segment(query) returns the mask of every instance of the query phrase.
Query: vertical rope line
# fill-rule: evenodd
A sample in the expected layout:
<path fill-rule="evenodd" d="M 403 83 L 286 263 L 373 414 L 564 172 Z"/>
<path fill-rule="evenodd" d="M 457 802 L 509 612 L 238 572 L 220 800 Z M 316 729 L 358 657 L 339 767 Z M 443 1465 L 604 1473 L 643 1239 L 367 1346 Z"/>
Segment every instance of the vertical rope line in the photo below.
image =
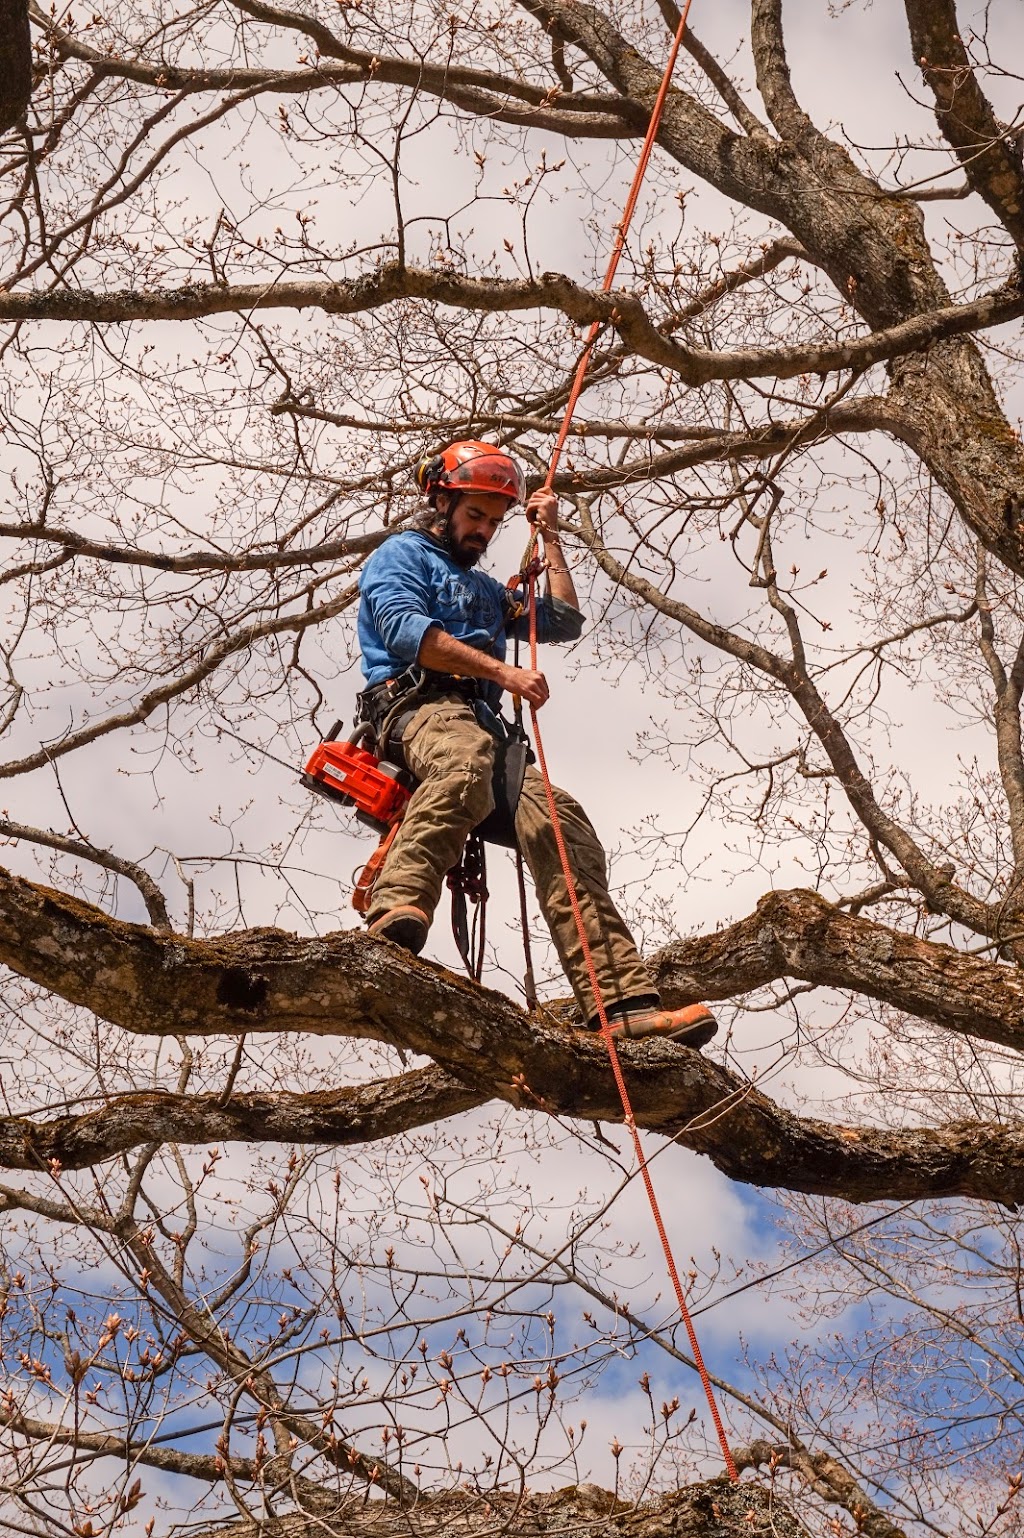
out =
<path fill-rule="evenodd" d="M 679 1312 L 686 1330 L 693 1358 L 704 1389 L 713 1423 L 730 1480 L 736 1484 L 739 1477 L 686 1300 L 635 1118 L 587 936 L 549 772 L 535 707 L 530 708 L 535 745 L 553 832 L 600 1024 L 600 1032 L 606 1047 L 623 1111 L 661 1245 Z M 529 577 L 531 668 L 537 669 L 536 609 L 535 604 L 536 571 Z"/>
<path fill-rule="evenodd" d="M 666 66 L 654 105 L 621 220 L 615 227 L 615 238 L 600 292 L 607 293 L 612 288 L 656 139 L 685 30 L 692 0 L 685 0 Z M 553 483 L 601 326 L 601 321 L 593 321 L 589 329 L 583 351 L 576 369 L 564 414 L 544 483 L 545 488 L 550 489 Z"/>
<path fill-rule="evenodd" d="M 579 899 L 558 812 L 535 707 L 531 703 L 530 712 L 539 766 L 543 781 L 551 824 L 606 1049 L 661 1246 L 679 1313 L 686 1330 L 693 1358 L 703 1386 L 712 1420 L 730 1480 L 737 1484 L 739 1477 L 691 1317 L 637 1126 L 584 924 Z M 686 25 L 691 0 L 685 2 L 622 216 L 618 226 L 601 291 L 611 291 L 657 134 Z M 591 323 L 583 352 L 577 366 L 544 485 L 551 489 L 590 362 L 601 322 Z M 530 562 L 528 577 L 530 667 L 537 671 L 536 562 Z"/>

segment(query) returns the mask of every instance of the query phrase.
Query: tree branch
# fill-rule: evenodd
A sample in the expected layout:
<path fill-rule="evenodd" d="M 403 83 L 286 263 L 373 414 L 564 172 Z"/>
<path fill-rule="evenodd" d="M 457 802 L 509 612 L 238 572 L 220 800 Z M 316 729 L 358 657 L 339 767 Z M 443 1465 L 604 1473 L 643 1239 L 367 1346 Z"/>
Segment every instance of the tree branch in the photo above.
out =
<path fill-rule="evenodd" d="M 309 566 L 368 553 L 377 548 L 400 523 L 397 519 L 393 527 L 351 537 L 341 537 L 303 548 L 242 551 L 236 554 L 210 550 L 189 550 L 176 555 L 134 546 L 118 546 L 92 540 L 74 530 L 32 523 L 0 524 L 0 538 L 55 544 L 65 552 L 65 559 L 75 555 L 108 563 L 143 567 L 174 573 L 278 570 L 291 567 Z"/>
<path fill-rule="evenodd" d="M 771 423 L 746 431 L 726 431 L 677 425 L 574 420 L 573 437 L 640 440 L 647 447 L 609 468 L 589 468 L 585 474 L 575 471 L 559 471 L 553 484 L 555 489 L 569 495 L 585 486 L 589 493 L 610 490 L 663 477 L 707 463 L 763 459 L 833 437 L 887 430 L 886 399 L 879 397 L 865 397 L 810 413 L 803 419 Z M 554 435 L 560 426 L 558 417 L 518 417 L 509 413 L 482 413 L 452 429 L 466 431 L 503 428 Z M 295 416 L 345 426 L 353 425 L 350 417 L 311 407 L 295 406 Z M 655 454 L 655 444 L 679 442 L 684 446 Z"/>
<path fill-rule="evenodd" d="M 359 590 L 351 585 L 335 599 L 297 615 L 276 616 L 270 620 L 246 626 L 207 649 L 199 662 L 182 674 L 167 679 L 143 695 L 125 710 L 101 718 L 32 753 L 0 765 L 0 779 L 11 778 L 47 765 L 59 758 L 111 732 L 141 723 L 162 705 L 186 692 L 207 678 L 229 657 L 270 636 L 289 632 L 300 633 L 341 613 L 355 601 Z"/>
<path fill-rule="evenodd" d="M 815 1452 L 808 1449 L 791 1433 L 786 1441 L 776 1442 L 760 1440 L 733 1451 L 738 1468 L 767 1466 L 788 1468 L 797 1473 L 806 1485 L 828 1503 L 841 1505 L 854 1517 L 858 1533 L 864 1533 L 869 1538 L 907 1538 L 906 1533 L 889 1519 L 887 1515 L 870 1500 L 863 1488 L 832 1455 L 824 1451 Z"/>
<path fill-rule="evenodd" d="M 32 85 L 32 55 L 27 0 L 0 0 L 0 133 L 5 133 L 21 119 L 30 101 Z"/>
<path fill-rule="evenodd" d="M 988 905 L 952 881 L 953 869 L 930 860 L 919 843 L 879 802 L 872 784 L 862 768 L 842 726 L 808 672 L 798 651 L 789 659 L 704 617 L 685 603 L 665 595 L 655 583 L 629 569 L 607 549 L 594 524 L 584 497 L 578 498 L 582 527 L 576 532 L 609 577 L 717 649 L 764 674 L 789 693 L 825 753 L 853 809 L 866 831 L 898 860 L 934 911 L 946 914 L 978 933 L 1000 939 L 1005 933 L 1007 917 L 1003 904 Z"/>
<path fill-rule="evenodd" d="M 754 58 L 757 85 L 773 125 L 782 138 L 800 146 L 805 154 L 838 148 L 826 140 L 800 105 L 793 91 L 782 26 L 782 0 L 751 0 L 751 45 Z"/>
<path fill-rule="evenodd" d="M 40 1169 L 55 1162 L 64 1170 L 87 1168 L 121 1153 L 154 1141 L 188 1144 L 271 1141 L 343 1147 L 377 1141 L 460 1114 L 484 1103 L 487 1097 L 434 1066 L 382 1080 L 331 1091 L 302 1094 L 281 1091 L 223 1096 L 144 1092 L 112 1097 L 96 1110 L 53 1118 L 25 1116 L 0 1117 L 0 1165 L 9 1169 Z"/>
<path fill-rule="evenodd" d="M 564 274 L 546 273 L 537 281 L 474 278 L 388 263 L 365 277 L 347 280 L 309 279 L 224 286 L 193 284 L 178 289 L 141 293 L 130 290 L 101 294 L 65 289 L 36 293 L 0 293 L 0 321 L 51 320 L 117 324 L 135 320 L 193 320 L 224 313 L 313 307 L 330 314 L 347 315 L 371 311 L 402 298 L 418 298 L 467 310 L 496 313 L 540 309 L 560 311 L 581 326 L 595 321 L 613 324 L 635 354 L 674 371 L 691 387 L 717 380 L 796 377 L 801 374 L 866 368 L 925 348 L 941 340 L 1001 324 L 1024 315 L 1024 288 L 1015 280 L 978 299 L 915 315 L 886 329 L 838 343 L 818 341 L 786 347 L 746 348 L 724 353 L 676 342 L 652 321 L 637 298 L 621 290 L 607 294 L 582 288 Z"/>
<path fill-rule="evenodd" d="M 112 872 L 124 876 L 136 886 L 143 899 L 152 925 L 159 931 L 170 932 L 171 926 L 164 897 L 157 883 L 141 866 L 111 851 L 98 848 L 83 840 L 27 826 L 0 816 L 0 838 L 30 842 L 86 860 Z"/>
<path fill-rule="evenodd" d="M 979 645 L 993 684 L 995 734 L 1000 777 L 1008 808 L 1008 826 L 1018 881 L 1024 869 L 1024 754 L 1021 737 L 1021 701 L 1024 688 L 1024 634 L 1019 638 L 1014 663 L 1008 675 L 997 650 L 995 632 L 987 584 L 987 564 L 984 549 L 978 550 L 976 598 L 979 620 Z"/>
<path fill-rule="evenodd" d="M 292 1031 L 380 1040 L 432 1058 L 450 1075 L 478 1095 L 553 1114 L 616 1122 L 623 1116 L 604 1047 L 595 1038 L 548 1024 L 543 1011 L 528 1017 L 507 999 L 364 935 L 345 930 L 319 939 L 298 939 L 275 930 L 256 930 L 201 943 L 123 923 L 55 892 L 7 875 L 0 878 L 0 962 L 132 1033 L 177 1036 Z M 898 1131 L 836 1125 L 792 1115 L 728 1071 L 696 1054 L 664 1043 L 625 1043 L 621 1049 L 638 1124 L 707 1155 L 732 1179 L 860 1201 L 965 1195 L 1007 1204 L 1024 1201 L 1024 1131 L 984 1124 Z M 1018 972 L 840 913 L 811 892 L 772 894 L 741 924 L 668 950 L 657 966 L 668 1002 L 727 996 L 787 974 L 884 998 L 962 1032 L 1016 1048 L 1024 1048 L 1024 980 Z M 339 1126 L 337 1105 L 320 1115 L 305 1099 L 288 1122 L 288 1101 L 281 1102 L 289 1140 L 319 1142 Z M 409 1114 L 401 1080 L 394 1092 L 397 1116 Z M 223 1107 L 206 1108 L 221 1136 Z M 21 1117 L 21 1148 L 35 1134 Z M 348 1107 L 339 1124 L 351 1136 L 352 1118 Z M 205 1137 L 205 1128 L 193 1122 L 192 1135 Z"/>
<path fill-rule="evenodd" d="M 987 203 L 1014 241 L 1019 251 L 1024 255 L 1024 166 L 1017 132 L 1012 134 L 997 118 L 976 77 L 960 34 L 955 0 L 904 0 L 915 58 L 935 100 L 935 115 L 940 131 L 956 153 L 972 189 Z"/>
<path fill-rule="evenodd" d="M 31 0 L 31 19 L 46 32 L 58 57 L 86 62 L 99 77 L 114 76 L 163 90 L 190 93 L 267 89 L 282 94 L 296 94 L 348 84 L 397 85 L 443 98 L 472 114 L 523 126 L 588 137 L 634 137 L 638 129 L 625 118 L 621 98 L 590 93 L 556 93 L 488 71 L 476 70 L 451 63 L 442 66 L 349 48 L 328 28 L 308 17 L 267 6 L 251 8 L 264 14 L 258 18 L 299 30 L 316 41 L 324 59 L 337 58 L 346 62 L 335 64 L 318 61 L 317 67 L 291 71 L 241 67 L 182 68 L 166 63 L 122 58 L 92 48 L 60 27 Z"/>
<path fill-rule="evenodd" d="M 710 51 L 697 38 L 688 24 L 682 36 L 682 47 L 697 63 L 735 119 L 748 134 L 767 134 L 766 127 L 749 108 L 740 92 Z M 674 0 L 656 0 L 669 34 L 674 37 L 679 27 L 681 14 Z"/>
<path fill-rule="evenodd" d="M 792 1516 L 772 1491 L 749 1481 L 734 1487 L 724 1478 L 692 1485 L 634 1506 L 591 1484 L 574 1484 L 550 1494 L 509 1496 L 493 1491 L 420 1497 L 413 1521 L 405 1508 L 382 1509 L 379 1503 L 368 1504 L 360 1513 L 352 1502 L 340 1516 L 294 1513 L 276 1518 L 272 1538 L 382 1538 L 414 1538 L 421 1533 L 437 1534 L 437 1538 L 479 1538 L 480 1533 L 500 1532 L 510 1538 L 534 1538 L 537 1533 L 557 1533 L 563 1538 L 707 1538 L 713 1533 L 716 1538 L 806 1538 L 806 1529 Z M 262 1519 L 221 1522 L 192 1532 L 191 1538 L 268 1538 L 268 1529 Z"/>

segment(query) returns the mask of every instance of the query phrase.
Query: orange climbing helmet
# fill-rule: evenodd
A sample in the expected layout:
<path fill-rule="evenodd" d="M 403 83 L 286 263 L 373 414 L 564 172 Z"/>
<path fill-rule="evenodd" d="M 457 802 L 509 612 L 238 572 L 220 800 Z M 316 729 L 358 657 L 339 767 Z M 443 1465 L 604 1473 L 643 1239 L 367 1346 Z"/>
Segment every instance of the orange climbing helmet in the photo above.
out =
<path fill-rule="evenodd" d="M 420 463 L 416 471 L 416 482 L 432 508 L 435 504 L 438 491 L 465 492 L 473 491 L 504 496 L 513 503 L 525 500 L 525 480 L 521 469 L 506 451 L 492 444 L 475 440 L 454 442 L 439 454 Z"/>

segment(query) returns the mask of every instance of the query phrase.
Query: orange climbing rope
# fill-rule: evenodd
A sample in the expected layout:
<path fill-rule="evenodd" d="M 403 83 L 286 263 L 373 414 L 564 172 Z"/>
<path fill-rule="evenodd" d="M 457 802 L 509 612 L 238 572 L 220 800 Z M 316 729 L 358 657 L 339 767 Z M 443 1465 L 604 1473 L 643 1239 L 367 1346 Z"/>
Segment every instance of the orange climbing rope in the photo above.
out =
<path fill-rule="evenodd" d="M 701 1379 L 727 1471 L 732 1482 L 738 1482 L 738 1474 L 686 1300 L 635 1118 L 584 925 L 538 724 L 536 708 L 531 704 L 530 709 L 538 764 L 543 780 L 550 818 L 600 1024 L 601 1035 L 606 1047 L 623 1109 L 625 1124 L 631 1136 L 639 1170 L 643 1180 L 681 1318 L 686 1329 L 694 1362 Z M 530 599 L 530 636 L 531 668 L 537 669 L 535 597 L 536 570 L 529 575 Z"/>
<path fill-rule="evenodd" d="M 606 293 L 611 290 L 656 139 L 676 62 L 685 31 L 692 0 L 685 0 L 631 185 L 622 217 L 615 229 L 615 236 L 601 291 Z M 552 486 L 591 359 L 595 342 L 601 327 L 601 321 L 594 321 L 591 325 L 572 383 L 565 411 L 544 484 L 548 490 Z"/>
<path fill-rule="evenodd" d="M 693 1359 L 699 1373 L 730 1481 L 737 1483 L 739 1477 L 688 1307 L 634 1115 L 588 941 L 547 764 L 535 707 L 530 707 L 539 768 L 543 779 L 551 823 L 604 1040 L 641 1175 L 662 1247 L 679 1312 L 687 1332 Z M 611 290 L 656 137 L 685 28 L 691 0 L 685 2 L 622 217 L 618 225 L 602 291 Z M 575 375 L 545 482 L 548 489 L 552 484 L 591 359 L 601 322 L 592 323 Z M 539 564 L 531 558 L 537 537 L 535 532 L 526 556 L 530 623 L 530 668 L 537 670 L 537 633 L 535 591 Z"/>

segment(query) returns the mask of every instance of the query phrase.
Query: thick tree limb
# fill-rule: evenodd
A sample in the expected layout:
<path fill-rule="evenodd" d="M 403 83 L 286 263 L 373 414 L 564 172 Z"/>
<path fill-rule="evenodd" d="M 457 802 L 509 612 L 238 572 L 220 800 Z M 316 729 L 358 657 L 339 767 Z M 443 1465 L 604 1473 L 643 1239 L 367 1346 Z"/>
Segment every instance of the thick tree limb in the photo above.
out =
<path fill-rule="evenodd" d="M 972 189 L 987 203 L 1014 241 L 1019 251 L 1024 254 L 1024 165 L 1016 133 L 1011 135 L 999 120 L 979 84 L 960 34 L 955 0 L 904 0 L 914 55 L 935 101 L 935 115 L 940 131 L 956 153 Z"/>
<path fill-rule="evenodd" d="M 324 1092 L 304 1094 L 273 1092 L 222 1096 L 145 1092 L 116 1096 L 95 1111 L 43 1120 L 21 1117 L 0 1118 L 0 1165 L 6 1168 L 36 1169 L 56 1162 L 64 1169 L 81 1169 L 149 1142 L 212 1143 L 235 1141 L 273 1141 L 341 1147 L 376 1141 L 465 1112 L 485 1102 L 486 1097 L 438 1068 L 430 1066 L 385 1080 Z"/>
<path fill-rule="evenodd" d="M 979 959 L 933 941 L 925 941 L 833 906 L 814 892 L 799 890 L 772 893 L 763 898 L 752 915 L 712 935 L 671 945 L 657 957 L 659 984 L 668 993 L 690 997 L 702 984 L 707 998 L 724 998 L 785 976 L 863 994 L 949 1029 L 1017 1051 L 1024 1051 L 1024 975 L 1016 968 Z"/>
<path fill-rule="evenodd" d="M 805 1484 L 828 1503 L 841 1505 L 854 1517 L 857 1532 L 866 1534 L 866 1538 L 907 1538 L 906 1533 L 891 1520 L 866 1494 L 864 1490 L 835 1457 L 824 1451 L 815 1452 L 807 1449 L 790 1431 L 787 1441 L 758 1440 L 745 1447 L 733 1450 L 738 1469 L 766 1466 L 788 1468 L 796 1472 Z"/>
<path fill-rule="evenodd" d="M 253 930 L 207 943 L 160 935 L 6 874 L 0 878 L 0 962 L 108 1021 L 140 1034 L 199 1035 L 291 1030 L 380 1040 L 429 1057 L 479 1096 L 564 1115 L 617 1122 L 622 1114 L 602 1044 L 523 1013 L 507 999 L 361 934 L 345 931 L 319 939 L 297 939 L 275 930 Z M 902 1131 L 837 1126 L 792 1115 L 721 1067 L 683 1049 L 657 1042 L 622 1047 L 637 1123 L 709 1156 L 720 1170 L 741 1181 L 862 1201 L 965 1194 L 1002 1203 L 1024 1202 L 1024 1132 L 980 1124 Z M 788 974 L 885 998 L 959 1030 L 1019 1049 L 1024 1045 L 1024 979 L 1014 970 L 914 939 L 833 909 L 813 893 L 769 895 L 749 918 L 718 935 L 699 938 L 666 953 L 659 966 L 666 998 L 724 997 Z M 308 1097 L 276 1112 L 278 1135 L 297 1141 L 327 1141 L 343 1122 L 337 1102 L 318 1112 Z M 34 1133 L 24 1117 L 12 1132 L 21 1165 L 39 1160 L 27 1150 Z M 102 1118 L 89 1128 L 66 1125 L 67 1139 L 103 1137 Z M 409 1114 L 401 1081 L 391 1091 L 396 1118 Z M 424 1079 L 419 1086 L 443 1107 L 448 1088 Z M 218 1107 L 206 1106 L 214 1138 L 224 1135 Z M 60 1133 L 53 1129 L 41 1133 L 54 1158 Z M 251 1108 L 242 1102 L 235 1125 L 250 1126 Z M 205 1126 L 193 1121 L 193 1136 L 207 1141 Z M 353 1116 L 341 1130 L 352 1136 Z"/>
<path fill-rule="evenodd" d="M 800 105 L 793 90 L 782 29 L 782 0 L 751 0 L 751 45 L 754 56 L 757 85 L 774 127 L 782 138 L 800 145 L 805 155 L 827 154 L 832 147 L 816 127 Z"/>
<path fill-rule="evenodd" d="M 473 1538 L 498 1531 L 510 1538 L 535 1538 L 556 1532 L 562 1538 L 806 1538 L 806 1531 L 767 1488 L 749 1482 L 734 1487 L 724 1478 L 683 1488 L 635 1508 L 593 1485 L 576 1485 L 548 1494 L 511 1497 L 495 1492 L 422 1497 L 413 1512 L 394 1505 L 367 1504 L 360 1512 L 351 1501 L 339 1515 L 294 1513 L 280 1517 L 269 1526 L 265 1520 L 224 1522 L 193 1532 L 193 1538 L 424 1538 Z"/>
<path fill-rule="evenodd" d="M 977 606 L 980 622 L 979 646 L 992 681 L 994 698 L 993 710 L 999 771 L 1008 811 L 1008 830 L 1014 857 L 1016 884 L 1024 880 L 1024 745 L 1021 738 L 1021 703 L 1024 696 L 1024 636 L 1019 641 L 1013 663 L 1007 673 L 997 647 L 987 580 L 987 564 L 984 550 L 979 548 L 976 593 Z"/>
<path fill-rule="evenodd" d="M 347 315 L 371 311 L 401 298 L 418 298 L 469 310 L 496 313 L 536 309 L 559 310 L 580 326 L 595 321 L 613 324 L 635 354 L 674 371 L 690 386 L 712 381 L 767 377 L 792 378 L 804 373 L 864 368 L 918 351 L 944 339 L 1011 321 L 1024 315 L 1024 289 L 1016 281 L 971 302 L 917 314 L 886 329 L 838 343 L 822 341 L 775 348 L 745 348 L 723 353 L 675 341 L 651 321 L 640 302 L 626 292 L 601 293 L 582 288 L 563 274 L 547 273 L 538 281 L 481 279 L 390 263 L 365 277 L 348 280 L 309 279 L 224 286 L 202 284 L 144 293 L 128 290 L 103 294 L 74 290 L 0 294 L 0 321 L 54 320 L 113 324 L 136 320 L 195 320 L 218 314 L 278 308 L 316 308 L 330 314 Z"/>
<path fill-rule="evenodd" d="M 32 53 L 27 0 L 0 0 L 0 133 L 5 133 L 19 121 L 28 106 L 32 87 Z"/>

